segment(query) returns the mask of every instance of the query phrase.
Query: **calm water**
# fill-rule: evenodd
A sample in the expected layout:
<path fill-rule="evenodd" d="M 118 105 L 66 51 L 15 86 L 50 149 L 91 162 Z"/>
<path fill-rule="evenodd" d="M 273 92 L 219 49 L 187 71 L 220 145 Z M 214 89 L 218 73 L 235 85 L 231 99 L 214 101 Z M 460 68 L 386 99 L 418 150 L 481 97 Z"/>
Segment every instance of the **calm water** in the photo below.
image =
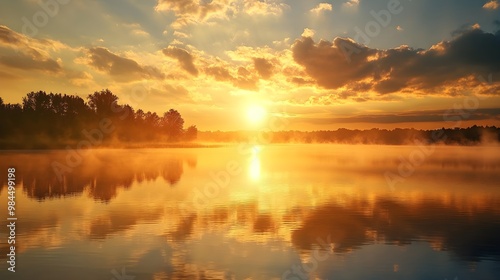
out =
<path fill-rule="evenodd" d="M 65 151 L 0 152 L 1 181 L 0 218 L 5 225 L 7 214 L 6 172 L 9 166 L 16 167 L 17 186 L 16 273 L 7 272 L 7 230 L 0 230 L 0 279 L 114 279 L 118 280 L 147 279 L 448 279 L 500 279 L 500 147 L 439 147 L 429 151 L 415 147 L 313 145 L 277 145 L 239 149 L 235 147 L 201 149 L 101 150 L 87 152 L 80 162 Z"/>

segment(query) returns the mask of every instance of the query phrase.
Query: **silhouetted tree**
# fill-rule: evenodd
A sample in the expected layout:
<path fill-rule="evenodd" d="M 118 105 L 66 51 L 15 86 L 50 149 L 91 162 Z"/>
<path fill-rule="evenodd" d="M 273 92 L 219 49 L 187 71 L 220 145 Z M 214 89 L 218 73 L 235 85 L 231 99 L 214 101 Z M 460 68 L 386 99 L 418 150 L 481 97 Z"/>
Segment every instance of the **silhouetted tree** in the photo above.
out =
<path fill-rule="evenodd" d="M 145 114 L 143 110 L 142 109 L 138 109 L 135 113 L 135 117 L 134 115 L 135 120 L 138 125 L 142 125 L 144 123 L 145 119 Z"/>
<path fill-rule="evenodd" d="M 102 90 L 98 92 L 97 91 L 90 95 L 88 95 L 88 104 L 91 109 L 96 113 L 98 117 L 106 117 L 111 115 L 119 109 L 117 106 L 118 97 L 112 93 L 109 89 L 105 89 L 107 90 Z"/>
<path fill-rule="evenodd" d="M 136 111 L 129 105 L 120 105 L 118 96 L 107 90 L 97 91 L 87 96 L 87 103 L 79 96 L 56 93 L 48 93 L 41 91 L 28 93 L 22 100 L 22 104 L 5 104 L 4 100 L 0 97 L 0 147 L 6 148 L 30 148 L 63 147 L 76 142 L 85 139 L 84 130 L 98 129 L 103 118 L 109 118 L 114 128 L 112 135 L 106 134 L 103 143 L 114 138 L 121 141 L 157 141 L 166 138 L 170 141 L 176 141 L 184 137 L 183 125 L 184 121 L 179 113 L 172 108 L 161 118 L 154 112 L 145 112 L 140 109 Z M 191 128 L 188 134 L 191 138 L 195 139 L 196 131 Z"/>
<path fill-rule="evenodd" d="M 173 109 L 170 109 L 169 111 L 164 114 L 162 121 L 163 128 L 164 130 L 167 134 L 167 136 L 170 141 L 174 141 L 179 140 L 179 139 L 182 134 L 183 130 L 184 121 L 179 112 Z"/>
<path fill-rule="evenodd" d="M 51 108 L 51 99 L 49 95 L 45 92 L 43 91 L 40 91 L 36 92 L 32 92 L 28 93 L 26 97 L 23 98 L 23 110 L 27 112 L 35 112 L 33 113 L 41 114 L 49 112 Z"/>
<path fill-rule="evenodd" d="M 185 133 L 185 140 L 187 141 L 191 141 L 196 140 L 198 131 L 196 126 L 194 125 L 188 127 Z"/>

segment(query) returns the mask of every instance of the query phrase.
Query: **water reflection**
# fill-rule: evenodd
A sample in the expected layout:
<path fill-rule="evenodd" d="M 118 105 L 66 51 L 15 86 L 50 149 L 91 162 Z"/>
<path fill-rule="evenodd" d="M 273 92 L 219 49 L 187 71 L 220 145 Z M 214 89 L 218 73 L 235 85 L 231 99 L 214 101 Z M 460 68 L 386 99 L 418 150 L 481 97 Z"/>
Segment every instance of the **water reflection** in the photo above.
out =
<path fill-rule="evenodd" d="M 261 175 L 261 165 L 259 155 L 261 148 L 260 146 L 254 146 L 253 148 L 252 146 L 250 161 L 248 169 L 249 178 L 254 181 L 258 181 L 260 179 Z"/>
<path fill-rule="evenodd" d="M 328 240 L 335 253 L 319 264 L 312 274 L 320 279 L 357 278 L 389 279 L 420 269 L 432 271 L 429 277 L 439 279 L 452 278 L 457 275 L 441 275 L 443 271 L 461 271 L 464 275 L 478 279 L 493 279 L 489 275 L 500 270 L 500 191 L 500 159 L 498 152 L 479 149 L 440 149 L 394 190 L 387 186 L 383 172 L 397 168 L 399 156 L 407 154 L 412 148 L 395 151 L 381 147 L 353 148 L 309 145 L 303 150 L 282 146 L 265 147 L 240 156 L 233 148 L 193 150 L 102 150 L 91 153 L 60 182 L 50 166 L 54 160 L 64 161 L 65 152 L 0 153 L 0 169 L 12 165 L 16 167 L 21 190 L 18 194 L 19 217 L 18 253 L 30 269 L 21 272 L 22 277 L 35 277 L 50 266 L 53 272 L 42 279 L 59 279 L 64 271 L 81 269 L 81 275 L 88 275 L 90 267 L 94 279 L 110 279 L 109 269 L 125 267 L 138 279 L 278 279 L 294 265 L 307 263 L 321 245 L 318 240 Z M 229 161 L 236 161 L 246 172 L 229 178 L 229 183 L 200 208 L 183 208 L 183 203 L 192 199 L 198 189 L 213 181 L 211 175 L 225 169 Z M 0 242 L 0 260 L 4 261 L 8 248 Z M 5 205 L 5 181 L 2 181 L 0 205 Z M 372 266 L 362 267 L 367 275 L 353 276 L 368 260 Z M 419 279 L 421 275 L 405 275 L 404 279 Z M 419 259 L 413 256 L 424 253 L 427 257 Z M 0 211 L 0 219 L 5 219 L 5 213 Z"/>
<path fill-rule="evenodd" d="M 347 206 L 327 205 L 320 207 L 309 214 L 303 223 L 292 235 L 292 242 L 301 249 L 311 249 L 317 236 L 330 236 L 335 246 L 335 252 L 346 252 L 360 247 L 367 244 L 380 242 L 384 243 L 402 245 L 421 240 L 426 240 L 432 243 L 432 247 L 437 250 L 450 250 L 460 258 L 467 261 L 478 261 L 482 259 L 489 259 L 500 260 L 500 214 L 499 210 L 500 200 L 491 198 L 482 209 L 466 209 L 459 203 L 445 204 L 439 200 L 428 199 L 408 203 L 388 198 L 378 198 L 372 205 L 367 201 L 356 201 Z"/>
<path fill-rule="evenodd" d="M 150 150 L 133 151 L 107 150 L 98 150 L 84 154 L 80 164 L 72 165 L 67 164 L 68 152 L 64 151 L 51 152 L 19 153 L 6 153 L 0 154 L 0 169 L 5 170 L 11 166 L 17 167 L 17 180 L 22 182 L 23 188 L 30 197 L 40 200 L 82 194 L 86 189 L 90 196 L 97 200 L 108 202 L 115 197 L 119 188 L 127 189 L 135 182 L 141 183 L 155 180 L 159 177 L 163 178 L 169 186 L 175 186 L 180 180 L 184 171 L 184 164 L 191 168 L 196 168 L 196 156 L 192 154 L 183 154 L 167 152 L 157 152 Z M 6 185 L 6 178 L 2 177 L 0 182 L 3 189 Z M 55 168 L 55 163 L 64 164 L 64 168 Z M 57 177 L 59 171 L 62 177 Z"/>

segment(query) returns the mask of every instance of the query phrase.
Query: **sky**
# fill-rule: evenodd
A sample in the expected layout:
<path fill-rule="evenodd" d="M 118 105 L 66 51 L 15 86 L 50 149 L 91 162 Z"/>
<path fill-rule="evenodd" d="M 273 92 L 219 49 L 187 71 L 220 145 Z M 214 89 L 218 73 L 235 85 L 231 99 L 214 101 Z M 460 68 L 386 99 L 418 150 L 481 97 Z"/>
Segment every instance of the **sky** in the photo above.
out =
<path fill-rule="evenodd" d="M 375 1 L 359 0 L 318 1 L 314 0 L 127 0 L 90 1 L 75 0 L 21 0 L 2 2 L 0 12 L 0 95 L 6 103 L 20 103 L 28 92 L 41 90 L 57 93 L 75 94 L 84 98 L 91 93 L 107 88 L 117 95 L 121 103 L 126 103 L 137 109 L 156 112 L 161 115 L 172 107 L 182 114 L 186 125 L 196 125 L 201 130 L 245 130 L 249 129 L 318 130 L 345 128 L 358 129 L 410 127 L 425 129 L 479 125 L 500 125 L 500 2 L 496 0 L 380 0 Z"/>

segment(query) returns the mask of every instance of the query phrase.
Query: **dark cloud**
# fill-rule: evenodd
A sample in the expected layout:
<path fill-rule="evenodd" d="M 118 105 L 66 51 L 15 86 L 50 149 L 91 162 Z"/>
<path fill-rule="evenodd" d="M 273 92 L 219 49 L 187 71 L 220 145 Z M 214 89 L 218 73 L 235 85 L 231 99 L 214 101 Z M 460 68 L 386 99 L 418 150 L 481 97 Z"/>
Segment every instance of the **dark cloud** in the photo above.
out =
<path fill-rule="evenodd" d="M 56 50 L 65 46 L 62 43 L 55 41 L 47 39 L 36 39 L 14 31 L 6 26 L 0 25 L 0 46 L 7 47 L 12 49 L 16 52 L 21 52 L 34 57 L 34 59 L 41 60 L 50 58 L 47 50 Z"/>
<path fill-rule="evenodd" d="M 377 51 L 354 43 L 347 39 L 337 38 L 332 42 L 322 41 L 316 44 L 311 37 L 303 37 L 294 43 L 292 48 L 294 60 L 305 68 L 306 73 L 317 81 L 318 84 L 326 88 L 338 88 L 355 81 L 373 74 L 374 66 L 367 63 L 368 57 L 377 53 Z M 344 52 L 345 46 L 355 47 L 357 52 L 349 62 Z"/>
<path fill-rule="evenodd" d="M 215 67 L 208 67 L 205 71 L 206 74 L 215 78 L 215 80 L 220 81 L 229 81 L 233 79 L 232 75 L 230 74 L 228 70 L 222 67 L 218 66 L 213 66 Z"/>
<path fill-rule="evenodd" d="M 272 76 L 273 72 L 273 68 L 274 68 L 272 63 L 266 59 L 262 58 L 254 58 L 253 60 L 255 69 L 261 77 L 265 79 L 269 79 Z"/>
<path fill-rule="evenodd" d="M 464 115 L 463 111 L 457 110 L 439 110 L 417 111 L 400 113 L 369 115 L 362 115 L 346 117 L 339 117 L 320 119 L 304 119 L 305 121 L 318 124 L 347 123 L 376 123 L 380 124 L 399 123 L 436 122 L 451 121 L 454 123 L 458 120 L 485 120 L 500 119 L 500 108 L 486 108 L 482 109 L 478 109 L 472 112 L 467 112 L 467 116 Z"/>
<path fill-rule="evenodd" d="M 9 44 L 18 45 L 22 43 L 22 37 L 17 33 L 10 29 L 6 26 L 0 25 L 0 41 L 4 43 L 5 44 Z"/>
<path fill-rule="evenodd" d="M 349 39 L 337 38 L 332 42 L 322 41 L 316 43 L 310 38 L 302 38 L 296 41 L 292 48 L 294 61 L 303 66 L 308 75 L 315 80 L 317 84 L 325 88 L 334 89 L 346 86 L 352 88 L 353 83 L 365 80 L 371 83 L 370 89 L 382 94 L 408 91 L 426 93 L 441 93 L 442 89 L 452 86 L 459 86 L 459 80 L 471 77 L 495 75 L 500 74 L 500 33 L 494 34 L 488 33 L 476 28 L 460 29 L 452 40 L 441 42 L 427 50 L 413 49 L 406 46 L 385 50 L 372 49 L 357 43 Z M 478 80 L 473 86 L 479 84 Z"/>
<path fill-rule="evenodd" d="M 54 60 L 49 58 L 43 59 L 38 59 L 32 56 L 20 53 L 8 56 L 0 56 L 0 64 L 10 67 L 19 69 L 28 70 L 38 70 L 51 72 L 55 73 L 61 71 L 61 67 L 58 62 Z"/>
<path fill-rule="evenodd" d="M 258 79 L 249 71 L 243 67 L 239 67 L 237 71 L 237 75 L 232 75 L 229 70 L 221 66 L 213 66 L 205 69 L 205 73 L 210 76 L 214 77 L 215 80 L 220 81 L 229 81 L 235 86 L 242 89 L 249 90 L 256 90 L 257 86 L 256 84 Z"/>
<path fill-rule="evenodd" d="M 146 78 L 162 79 L 164 76 L 159 69 L 149 66 L 141 66 L 135 61 L 131 59 L 119 56 L 102 47 L 88 49 L 88 53 L 90 58 L 90 64 L 97 69 L 106 72 L 118 80 L 128 80 L 132 79 L 136 80 Z"/>
<path fill-rule="evenodd" d="M 198 70 L 195 66 L 193 62 L 193 56 L 187 51 L 183 49 L 176 47 L 169 46 L 168 48 L 164 49 L 163 48 L 163 52 L 166 56 L 177 59 L 183 69 L 189 73 L 194 76 L 198 76 Z"/>
<path fill-rule="evenodd" d="M 314 83 L 315 82 L 309 79 L 306 79 L 302 77 L 292 77 L 290 80 L 291 82 L 296 84 L 299 85 L 309 85 Z"/>
<path fill-rule="evenodd" d="M 23 35 L 12 30 L 6 26 L 0 25 L 0 46 L 6 47 L 3 51 L 4 55 L 0 57 L 0 64 L 14 68 L 26 70 L 39 70 L 51 72 L 57 72 L 61 71 L 61 67 L 59 63 L 50 57 L 48 53 L 43 50 L 45 48 L 54 48 L 52 40 L 42 40 L 30 38 Z"/>

